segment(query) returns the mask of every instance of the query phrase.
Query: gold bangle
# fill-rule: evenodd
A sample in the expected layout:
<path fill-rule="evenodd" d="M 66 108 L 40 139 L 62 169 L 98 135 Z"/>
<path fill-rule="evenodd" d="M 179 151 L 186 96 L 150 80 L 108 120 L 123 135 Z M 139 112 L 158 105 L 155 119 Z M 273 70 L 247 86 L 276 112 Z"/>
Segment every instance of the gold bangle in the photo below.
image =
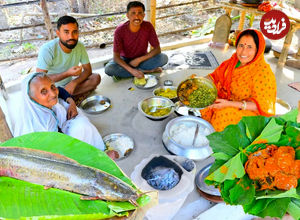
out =
<path fill-rule="evenodd" d="M 242 106 L 242 110 L 246 110 L 247 106 L 247 102 L 245 101 L 241 101 L 243 102 Z"/>

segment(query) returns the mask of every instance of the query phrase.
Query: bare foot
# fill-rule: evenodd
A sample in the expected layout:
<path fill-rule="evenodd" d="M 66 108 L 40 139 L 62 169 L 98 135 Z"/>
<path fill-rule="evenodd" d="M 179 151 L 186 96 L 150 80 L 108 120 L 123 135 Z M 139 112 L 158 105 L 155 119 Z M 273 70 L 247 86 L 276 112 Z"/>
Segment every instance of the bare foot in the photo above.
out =
<path fill-rule="evenodd" d="M 162 67 L 157 67 L 157 68 L 150 70 L 143 70 L 144 73 L 161 73 L 163 71 Z"/>

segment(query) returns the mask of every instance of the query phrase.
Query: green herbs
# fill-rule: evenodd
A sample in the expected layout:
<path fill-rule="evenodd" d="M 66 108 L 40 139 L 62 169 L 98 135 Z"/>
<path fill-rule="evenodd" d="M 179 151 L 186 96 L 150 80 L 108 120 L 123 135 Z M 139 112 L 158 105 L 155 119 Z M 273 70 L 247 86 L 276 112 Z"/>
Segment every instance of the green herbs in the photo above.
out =
<path fill-rule="evenodd" d="M 206 107 L 210 105 L 215 101 L 216 97 L 215 92 L 214 90 L 207 87 L 208 86 L 202 86 L 202 85 L 198 87 L 198 89 L 192 92 L 188 99 L 190 103 L 190 107 L 197 108 L 201 108 Z"/>

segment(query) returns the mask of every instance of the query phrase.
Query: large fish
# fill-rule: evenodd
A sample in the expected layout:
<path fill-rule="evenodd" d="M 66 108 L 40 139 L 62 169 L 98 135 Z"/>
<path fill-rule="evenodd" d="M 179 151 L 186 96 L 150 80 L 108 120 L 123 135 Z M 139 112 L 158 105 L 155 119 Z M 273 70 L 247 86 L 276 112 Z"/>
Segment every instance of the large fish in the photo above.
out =
<path fill-rule="evenodd" d="M 98 169 L 82 165 L 75 161 L 67 157 L 57 154 L 33 149 L 14 147 L 0 147 L 0 176 L 5 176 L 45 186 L 47 188 L 56 188 L 73 192 L 83 195 L 80 199 L 98 199 L 112 201 L 128 201 L 135 205 L 137 205 L 136 201 L 139 196 L 136 190 L 118 178 Z"/>

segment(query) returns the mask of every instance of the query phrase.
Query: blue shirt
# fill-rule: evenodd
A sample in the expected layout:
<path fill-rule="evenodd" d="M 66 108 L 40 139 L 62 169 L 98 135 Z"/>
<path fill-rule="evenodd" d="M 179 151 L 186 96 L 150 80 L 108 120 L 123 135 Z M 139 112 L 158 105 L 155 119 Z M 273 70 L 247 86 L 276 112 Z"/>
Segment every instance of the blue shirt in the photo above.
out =
<path fill-rule="evenodd" d="M 65 53 L 61 48 L 59 44 L 59 37 L 46 43 L 41 47 L 39 51 L 37 64 L 37 68 L 47 70 L 49 74 L 54 74 L 61 73 L 66 71 L 70 68 L 77 65 L 82 64 L 88 64 L 89 60 L 88 55 L 84 46 L 81 42 L 78 42 L 75 48 L 69 53 Z M 57 86 L 64 86 L 72 80 L 72 77 L 69 77 L 56 83 Z"/>

